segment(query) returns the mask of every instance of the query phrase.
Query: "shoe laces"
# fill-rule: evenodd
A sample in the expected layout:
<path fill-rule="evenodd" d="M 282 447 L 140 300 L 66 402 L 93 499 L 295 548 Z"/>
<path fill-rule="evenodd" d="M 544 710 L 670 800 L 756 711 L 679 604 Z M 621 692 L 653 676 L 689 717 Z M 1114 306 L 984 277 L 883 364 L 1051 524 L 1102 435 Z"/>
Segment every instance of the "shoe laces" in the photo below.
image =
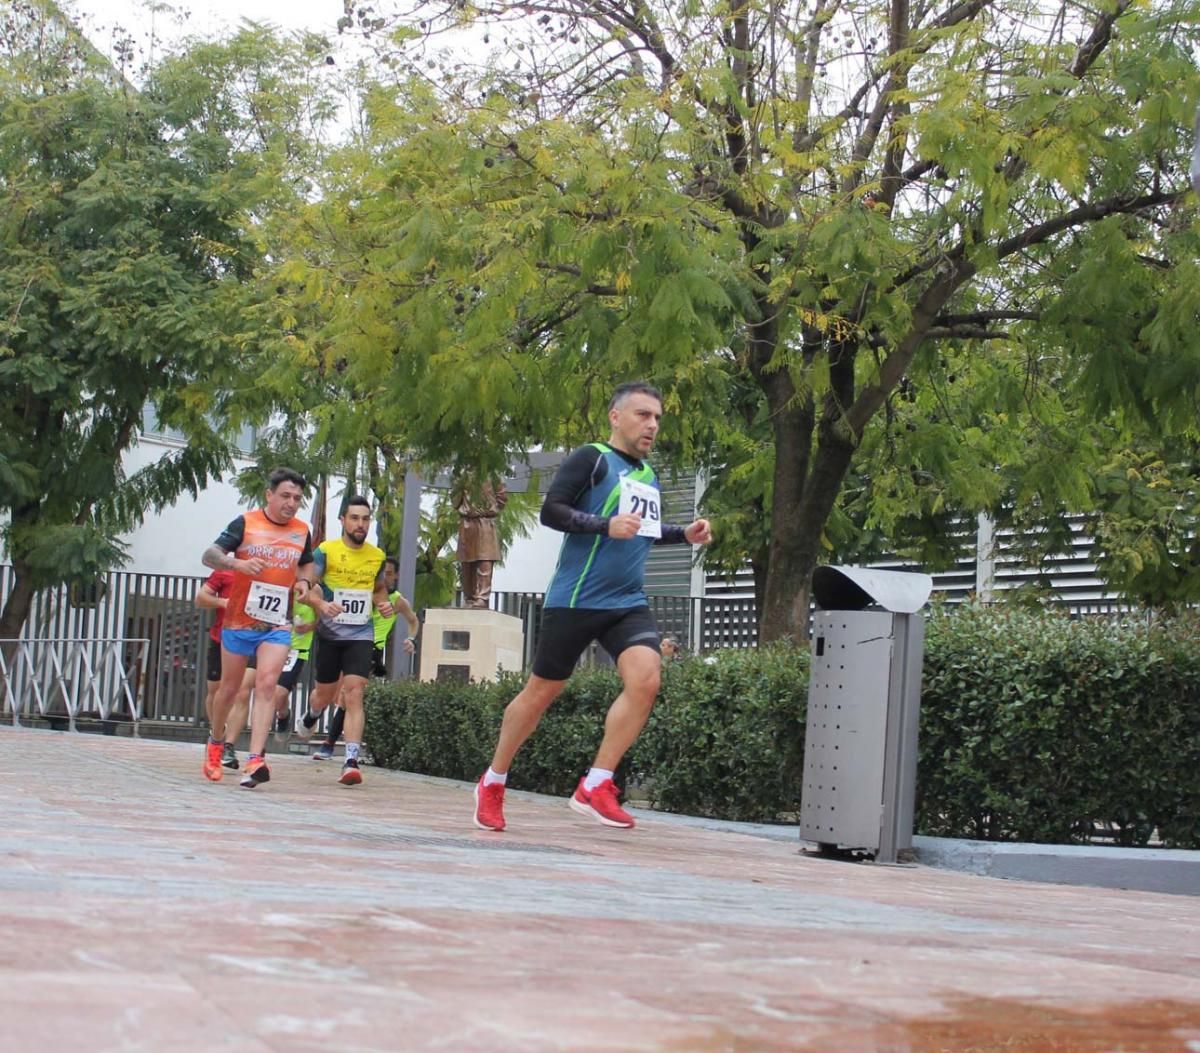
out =
<path fill-rule="evenodd" d="M 590 791 L 587 791 L 592 798 L 602 797 L 610 801 L 613 806 L 618 806 L 618 795 L 616 787 L 611 779 L 606 779 Z"/>

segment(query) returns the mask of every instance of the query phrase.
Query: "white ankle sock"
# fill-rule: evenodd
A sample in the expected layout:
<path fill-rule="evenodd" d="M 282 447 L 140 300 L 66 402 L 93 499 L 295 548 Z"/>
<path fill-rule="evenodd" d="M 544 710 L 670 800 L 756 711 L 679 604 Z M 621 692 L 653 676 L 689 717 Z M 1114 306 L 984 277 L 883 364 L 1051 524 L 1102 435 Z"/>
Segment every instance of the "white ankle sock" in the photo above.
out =
<path fill-rule="evenodd" d="M 584 789 L 589 792 L 593 790 L 605 780 L 611 780 L 613 776 L 613 771 L 592 767 L 585 778 Z"/>
<path fill-rule="evenodd" d="M 489 766 L 483 778 L 483 786 L 492 785 L 496 784 L 505 785 L 507 778 L 507 773 L 497 773 Z"/>

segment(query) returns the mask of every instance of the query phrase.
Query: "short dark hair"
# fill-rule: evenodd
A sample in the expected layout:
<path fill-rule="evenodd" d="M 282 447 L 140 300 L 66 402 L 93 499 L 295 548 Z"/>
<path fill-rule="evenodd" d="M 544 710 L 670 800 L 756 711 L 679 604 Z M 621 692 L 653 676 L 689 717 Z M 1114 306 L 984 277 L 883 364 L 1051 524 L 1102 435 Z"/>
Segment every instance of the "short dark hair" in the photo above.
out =
<path fill-rule="evenodd" d="M 284 467 L 276 467 L 269 474 L 267 480 L 269 489 L 273 491 L 277 489 L 279 485 L 285 482 L 290 482 L 304 489 L 308 486 L 306 480 L 302 474 L 290 468 Z"/>
<path fill-rule="evenodd" d="M 614 391 L 608 407 L 609 411 L 619 407 L 629 396 L 640 393 L 645 394 L 662 402 L 662 396 L 658 389 L 645 381 L 634 381 L 620 384 Z"/>
<path fill-rule="evenodd" d="M 349 497 L 344 503 L 340 515 L 344 516 L 351 507 L 358 506 L 366 507 L 369 511 L 371 507 L 368 499 L 364 496 L 360 494 L 356 494 Z"/>
<path fill-rule="evenodd" d="M 391 565 L 398 573 L 399 569 L 399 564 L 397 559 L 393 557 L 386 557 L 384 561 L 385 565 Z"/>

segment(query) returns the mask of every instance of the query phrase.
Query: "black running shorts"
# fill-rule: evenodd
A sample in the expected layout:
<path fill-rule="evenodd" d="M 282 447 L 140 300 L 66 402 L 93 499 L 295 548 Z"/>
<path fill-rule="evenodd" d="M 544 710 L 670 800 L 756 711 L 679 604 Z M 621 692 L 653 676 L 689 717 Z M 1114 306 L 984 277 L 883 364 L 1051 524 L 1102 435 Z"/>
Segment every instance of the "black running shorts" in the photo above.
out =
<path fill-rule="evenodd" d="M 219 682 L 221 678 L 221 646 L 219 642 L 214 640 L 209 636 L 206 657 L 206 678 L 208 682 Z"/>
<path fill-rule="evenodd" d="M 277 681 L 277 686 L 291 692 L 295 687 L 306 665 L 306 658 L 298 656 L 291 662 L 290 669 L 286 664 Z"/>
<path fill-rule="evenodd" d="M 315 656 L 314 661 L 315 679 L 318 684 L 335 683 L 342 674 L 367 678 L 371 673 L 374 657 L 374 639 L 354 640 L 337 640 L 318 636 L 315 642 Z"/>
<path fill-rule="evenodd" d="M 649 607 L 641 606 L 634 608 L 604 609 L 546 608 L 543 613 L 538 643 L 532 666 L 534 675 L 551 680 L 567 680 L 580 657 L 593 641 L 598 641 L 615 661 L 622 652 L 632 646 L 646 646 L 659 653 L 660 636 Z"/>

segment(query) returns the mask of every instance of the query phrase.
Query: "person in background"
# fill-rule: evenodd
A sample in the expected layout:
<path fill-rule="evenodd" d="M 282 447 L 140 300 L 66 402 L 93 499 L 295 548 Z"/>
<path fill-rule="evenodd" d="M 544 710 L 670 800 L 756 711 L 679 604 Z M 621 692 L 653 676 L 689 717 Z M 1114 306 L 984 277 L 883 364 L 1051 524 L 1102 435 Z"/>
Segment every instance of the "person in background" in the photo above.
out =
<path fill-rule="evenodd" d="M 401 645 L 407 655 L 411 655 L 415 649 L 415 643 L 419 630 L 419 622 L 411 606 L 395 588 L 398 576 L 398 561 L 389 556 L 385 561 L 384 577 L 389 599 L 394 609 L 390 616 L 385 616 L 376 608 L 371 609 L 375 648 L 372 669 L 372 677 L 387 678 L 389 674 L 386 664 L 386 645 L 398 616 L 404 616 L 409 633 Z M 331 759 L 338 740 L 344 730 L 345 708 L 341 703 L 340 696 L 330 720 L 329 729 L 325 739 L 312 755 L 313 760 L 320 761 Z"/>
<path fill-rule="evenodd" d="M 253 658 L 249 662 L 241 685 L 236 694 L 223 728 L 213 728 L 213 702 L 221 680 L 221 634 L 225 611 L 234 581 L 233 571 L 216 570 L 203 582 L 194 599 L 195 606 L 202 610 L 215 610 L 216 614 L 208 633 L 209 639 L 206 656 L 206 676 L 205 713 L 214 737 L 223 740 L 222 767 L 236 771 L 240 767 L 236 751 L 236 741 L 247 724 L 255 674 Z"/>
<path fill-rule="evenodd" d="M 342 537 L 321 542 L 314 554 L 314 583 L 304 600 L 318 615 L 314 668 L 316 686 L 309 700 L 309 709 L 295 731 L 304 740 L 310 739 L 324 709 L 339 700 L 346 710 L 347 741 L 346 755 L 338 782 L 345 786 L 358 786 L 362 781 L 359 758 L 365 721 L 362 702 L 363 692 L 374 663 L 374 633 L 370 619 L 373 607 L 386 616 L 393 614 L 384 579 L 385 552 L 368 541 L 372 516 L 370 503 L 362 494 L 349 497 L 340 518 L 342 526 Z"/>
<path fill-rule="evenodd" d="M 277 683 L 275 698 L 275 741 L 281 745 L 286 744 L 292 728 L 289 700 L 309 658 L 316 622 L 316 613 L 312 608 L 296 599 L 293 616 L 291 649 Z M 303 587 L 297 586 L 293 595 L 305 593 Z"/>
<path fill-rule="evenodd" d="M 239 785 L 250 790 L 271 780 L 265 752 L 273 721 L 275 687 L 290 650 L 292 597 L 298 580 L 311 581 L 313 556 L 308 525 L 295 517 L 304 499 L 305 478 L 293 469 L 281 467 L 270 472 L 262 508 L 236 516 L 202 555 L 202 562 L 211 569 L 234 571 L 234 584 L 228 599 L 221 636 L 221 682 L 213 702 L 213 731 L 225 728 L 233 700 L 251 658 L 256 658 L 254 707 L 252 711 L 250 753 Z M 210 733 L 201 773 L 212 782 L 221 780 L 223 741 Z"/>

